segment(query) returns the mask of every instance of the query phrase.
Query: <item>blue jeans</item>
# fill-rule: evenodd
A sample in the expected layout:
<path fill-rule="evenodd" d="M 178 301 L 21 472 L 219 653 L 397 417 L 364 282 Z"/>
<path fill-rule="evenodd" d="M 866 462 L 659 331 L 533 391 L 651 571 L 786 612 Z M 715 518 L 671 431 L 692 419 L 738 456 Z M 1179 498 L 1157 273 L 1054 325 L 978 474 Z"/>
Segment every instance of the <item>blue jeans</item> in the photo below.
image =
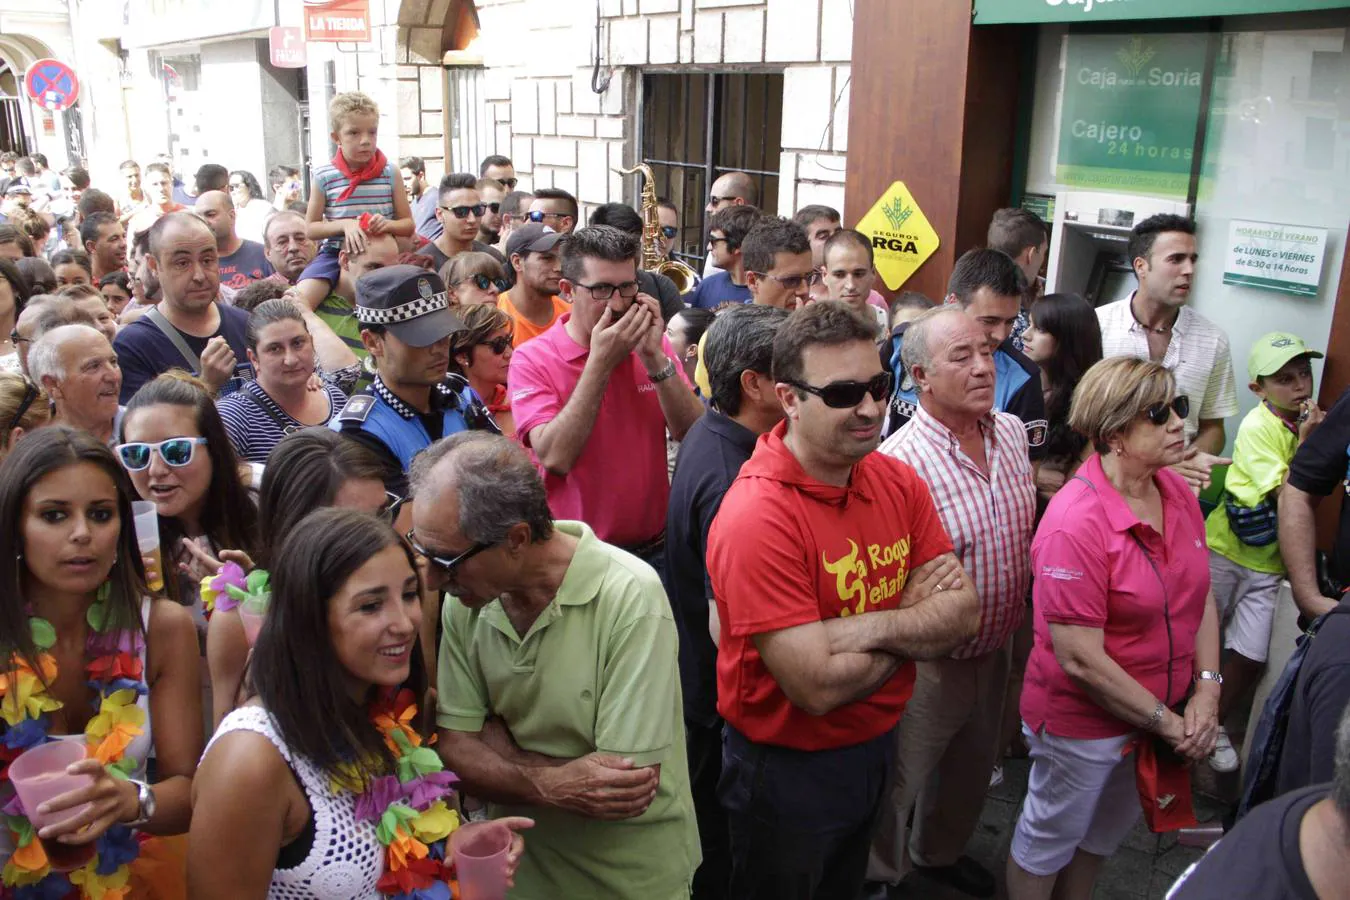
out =
<path fill-rule="evenodd" d="M 723 736 L 722 776 L 718 786 L 719 799 L 727 812 L 732 861 L 730 896 L 743 900 L 856 900 L 864 881 L 872 833 L 895 752 L 894 729 L 859 745 L 820 751 L 802 751 L 754 743 L 727 724 Z"/>

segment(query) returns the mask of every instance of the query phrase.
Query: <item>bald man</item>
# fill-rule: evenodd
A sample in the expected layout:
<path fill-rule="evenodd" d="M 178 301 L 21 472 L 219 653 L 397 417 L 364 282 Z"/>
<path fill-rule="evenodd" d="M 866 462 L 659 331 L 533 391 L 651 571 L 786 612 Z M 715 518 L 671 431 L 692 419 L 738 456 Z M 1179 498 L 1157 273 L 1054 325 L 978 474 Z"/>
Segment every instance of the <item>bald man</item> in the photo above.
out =
<path fill-rule="evenodd" d="M 236 212 L 230 197 L 226 192 L 213 190 L 204 192 L 197 198 L 194 210 L 211 231 L 216 241 L 218 253 L 218 269 L 221 287 L 236 291 L 253 282 L 273 275 L 274 271 L 261 243 L 239 238 L 236 228 Z"/>
<path fill-rule="evenodd" d="M 739 171 L 726 172 L 716 179 L 710 189 L 708 202 L 705 211 L 709 220 L 716 212 L 734 206 L 746 205 L 755 206 L 758 199 L 756 183 L 750 174 Z M 710 253 L 705 259 L 703 276 L 707 277 L 721 269 L 712 262 Z M 711 228 L 710 222 L 705 231 Z"/>
<path fill-rule="evenodd" d="M 224 396 L 236 390 L 254 375 L 246 353 L 247 312 L 219 302 L 218 248 L 214 234 L 199 217 L 185 211 L 165 214 L 149 229 L 148 269 L 160 279 L 162 298 L 155 308 L 120 330 L 113 344 L 123 369 L 122 400 L 125 404 L 140 386 L 170 369 L 186 369 L 201 378 L 212 392 Z"/>

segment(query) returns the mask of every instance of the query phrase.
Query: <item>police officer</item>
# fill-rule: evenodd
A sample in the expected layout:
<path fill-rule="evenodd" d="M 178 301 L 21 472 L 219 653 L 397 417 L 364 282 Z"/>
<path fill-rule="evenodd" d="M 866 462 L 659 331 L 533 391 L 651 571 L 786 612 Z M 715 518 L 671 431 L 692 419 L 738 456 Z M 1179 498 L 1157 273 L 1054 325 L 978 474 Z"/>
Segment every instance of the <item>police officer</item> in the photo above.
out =
<path fill-rule="evenodd" d="M 397 265 L 371 271 L 359 278 L 356 285 L 357 304 L 355 312 L 363 342 L 378 370 L 371 385 L 351 398 L 330 427 L 374 450 L 386 463 L 386 489 L 400 497 L 408 496 L 407 473 L 413 457 L 440 437 L 475 428 L 501 433 L 484 405 L 461 376 L 448 373 L 450 335 L 464 327 L 448 307 L 445 285 L 436 274 L 412 265 Z"/>

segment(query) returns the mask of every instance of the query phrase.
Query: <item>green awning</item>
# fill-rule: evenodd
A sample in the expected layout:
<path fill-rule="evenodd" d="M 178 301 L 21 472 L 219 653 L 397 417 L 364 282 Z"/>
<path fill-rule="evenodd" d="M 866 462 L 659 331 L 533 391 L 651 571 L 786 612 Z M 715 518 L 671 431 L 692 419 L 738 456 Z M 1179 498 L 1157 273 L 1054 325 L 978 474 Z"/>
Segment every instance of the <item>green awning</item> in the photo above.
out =
<path fill-rule="evenodd" d="M 1064 22 L 1086 24 L 1110 21 L 1244 15 L 1350 8 L 1350 0 L 974 0 L 974 25 L 1020 23 Z"/>

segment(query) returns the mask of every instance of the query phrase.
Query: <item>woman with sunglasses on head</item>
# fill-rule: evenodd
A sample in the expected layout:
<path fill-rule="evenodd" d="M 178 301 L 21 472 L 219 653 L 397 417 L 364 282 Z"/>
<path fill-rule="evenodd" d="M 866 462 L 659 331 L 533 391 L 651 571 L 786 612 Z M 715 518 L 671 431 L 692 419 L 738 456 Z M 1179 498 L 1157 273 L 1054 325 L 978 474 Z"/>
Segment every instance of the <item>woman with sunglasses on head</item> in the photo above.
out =
<path fill-rule="evenodd" d="M 326 428 L 307 428 L 282 438 L 268 457 L 258 496 L 258 518 L 257 555 L 241 568 L 270 568 L 281 545 L 302 519 L 317 509 L 331 507 L 354 509 L 374 514 L 391 521 L 399 514 L 404 501 L 384 491 L 382 462 L 363 445 L 346 439 Z M 218 610 L 208 625 L 207 654 L 213 693 L 213 724 L 218 724 L 225 714 L 236 707 L 250 647 L 239 615 L 220 614 L 235 608 L 227 593 L 216 592 L 214 603 Z M 434 644 L 427 640 L 423 652 L 434 652 Z"/>
<path fill-rule="evenodd" d="M 0 376 L 0 430 L 0 460 L 9 453 L 20 438 L 27 433 L 50 423 L 51 419 L 50 401 L 46 394 L 29 380 L 16 373 L 2 372 Z"/>
<path fill-rule="evenodd" d="M 19 316 L 31 295 L 28 283 L 12 260 L 0 259 L 0 372 L 12 372 L 17 373 L 21 371 L 17 348 L 14 343 L 15 325 Z"/>
<path fill-rule="evenodd" d="M 1086 438 L 1069 427 L 1069 409 L 1074 392 L 1085 372 L 1102 359 L 1102 340 L 1099 322 L 1094 309 L 1079 295 L 1055 293 L 1044 296 L 1035 302 L 1030 311 L 1030 323 L 1022 337 L 1024 353 L 1040 368 L 1048 428 L 1045 444 L 1045 454 L 1037 471 L 1037 488 L 1043 502 L 1058 491 L 1092 450 Z"/>
<path fill-rule="evenodd" d="M 1157 362 L 1118 356 L 1095 364 L 1078 383 L 1068 421 L 1096 450 L 1051 500 L 1032 544 L 1035 639 L 1024 680 L 1020 709 L 1032 760 L 1029 788 L 1013 838 L 1006 879 L 1011 900 L 1090 898 L 1102 861 L 1114 853 L 1141 815 L 1141 785 L 1157 784 L 1149 815 L 1190 806 L 1190 786 L 1166 778 L 1150 783 L 1151 771 L 1186 778 L 1181 759 L 1170 765 L 1168 751 L 1193 763 L 1209 756 L 1218 736 L 1219 624 L 1210 582 L 1204 524 L 1198 502 L 1183 478 L 1169 469 L 1185 452 L 1184 421 L 1190 401 L 1177 393 L 1173 374 Z"/>
<path fill-rule="evenodd" d="M 183 897 L 182 862 L 172 866 L 173 842 L 142 839 L 136 834 L 181 835 L 189 825 L 191 781 L 203 743 L 195 634 L 189 614 L 167 600 L 151 599 L 132 526 L 132 490 L 114 455 L 92 435 L 56 425 L 24 439 L 0 466 L 0 579 L 11 587 L 0 595 L 0 653 L 5 654 L 0 782 L 10 782 L 10 764 L 24 749 L 55 741 L 82 744 L 88 756 L 65 771 L 88 778 L 89 784 L 53 797 L 31 811 L 8 808 L 7 827 L 0 829 L 0 862 L 5 863 L 5 897 Z M 33 833 L 28 817 L 36 813 L 56 821 Z M 148 758 L 155 757 L 153 784 L 147 774 Z M 13 797 L 12 785 L 4 783 L 5 797 Z"/>
<path fill-rule="evenodd" d="M 264 226 L 267 218 L 275 211 L 272 204 L 268 202 L 256 178 L 247 170 L 235 170 L 229 173 L 228 189 L 230 198 L 236 213 L 236 233 L 243 239 L 262 243 Z"/>
<path fill-rule="evenodd" d="M 513 326 L 511 317 L 494 305 L 478 304 L 462 308 L 457 312 L 465 328 L 450 335 L 450 370 L 467 379 L 471 388 L 485 404 L 504 435 L 515 438 L 515 431 L 507 385 L 509 363 L 513 353 L 512 342 Z"/>
<path fill-rule="evenodd" d="M 228 550 L 253 556 L 258 513 L 241 478 L 240 465 L 210 394 L 199 381 L 181 372 L 169 372 L 147 383 L 130 399 L 122 419 L 121 443 L 115 448 L 140 497 L 155 504 L 159 517 L 160 544 L 166 572 L 160 573 L 170 597 L 191 608 L 200 631 L 205 634 L 208 611 L 203 607 L 200 589 L 202 578 L 215 574 Z"/>
<path fill-rule="evenodd" d="M 451 305 L 489 304 L 496 305 L 499 295 L 511 288 L 512 282 L 506 277 L 504 267 L 498 258 L 488 253 L 474 251 L 460 254 L 441 267 L 439 273 L 450 292 Z"/>
<path fill-rule="evenodd" d="M 274 897 L 337 900 L 411 894 L 412 870 L 426 878 L 425 896 L 449 897 L 444 886 L 433 893 L 431 884 L 449 882 L 445 840 L 460 824 L 452 782 L 434 752 L 427 753 L 418 708 L 425 686 L 418 633 L 424 616 L 414 556 L 388 524 L 354 510 L 326 509 L 310 513 L 278 548 L 270 581 L 271 601 L 250 663 L 257 695 L 225 718 L 207 750 L 195 785 L 188 871 L 190 895 L 196 900 Z M 397 803 L 398 830 L 382 824 Z M 511 869 L 524 846 L 518 836 L 511 847 Z M 529 827 L 529 819 L 505 819 L 508 828 Z"/>
<path fill-rule="evenodd" d="M 309 426 L 325 425 L 342 410 L 348 397 L 335 385 L 325 381 L 320 390 L 310 390 L 310 382 L 317 368 L 314 343 L 298 305 L 289 299 L 281 298 L 262 302 L 250 312 L 246 336 L 248 358 L 258 376 L 256 380 L 245 384 L 239 391 L 218 401 L 218 409 L 231 443 L 240 458 L 253 463 L 264 463 L 270 452 L 285 435 Z"/>

